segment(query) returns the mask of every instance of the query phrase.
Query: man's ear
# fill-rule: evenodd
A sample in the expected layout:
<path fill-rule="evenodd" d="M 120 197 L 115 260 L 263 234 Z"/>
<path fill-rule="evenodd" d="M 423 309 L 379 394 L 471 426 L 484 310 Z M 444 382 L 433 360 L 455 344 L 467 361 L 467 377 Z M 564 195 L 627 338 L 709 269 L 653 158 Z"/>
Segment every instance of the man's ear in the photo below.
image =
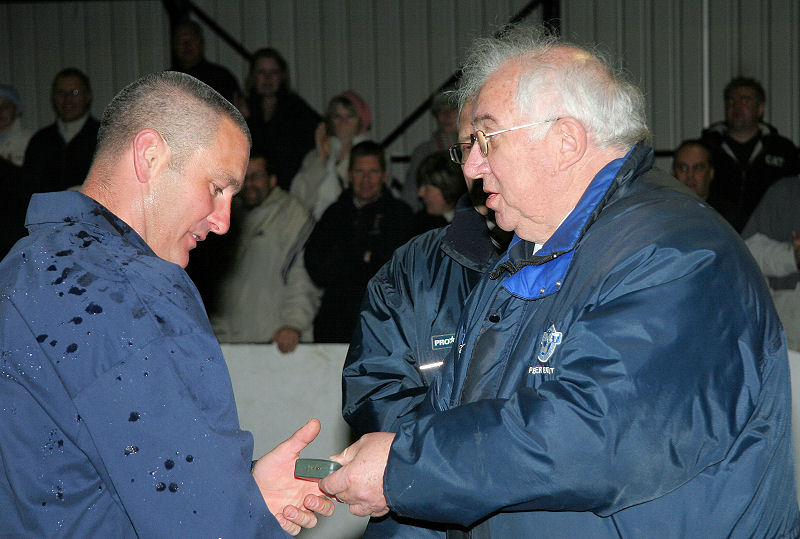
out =
<path fill-rule="evenodd" d="M 557 146 L 558 150 L 558 170 L 562 172 L 581 160 L 587 149 L 588 144 L 586 131 L 582 124 L 576 119 L 570 117 L 566 117 L 558 120 L 553 128 L 553 132 L 558 138 Z"/>
<path fill-rule="evenodd" d="M 140 183 L 147 183 L 158 176 L 169 163 L 171 156 L 170 149 L 163 137 L 156 131 L 152 129 L 144 129 L 135 136 L 133 143 L 133 152 L 134 168 L 136 173 L 137 179 Z"/>
<path fill-rule="evenodd" d="M 277 175 L 275 174 L 271 174 L 273 175 L 269 176 L 269 183 L 271 190 L 273 187 L 274 189 L 277 184 Z"/>

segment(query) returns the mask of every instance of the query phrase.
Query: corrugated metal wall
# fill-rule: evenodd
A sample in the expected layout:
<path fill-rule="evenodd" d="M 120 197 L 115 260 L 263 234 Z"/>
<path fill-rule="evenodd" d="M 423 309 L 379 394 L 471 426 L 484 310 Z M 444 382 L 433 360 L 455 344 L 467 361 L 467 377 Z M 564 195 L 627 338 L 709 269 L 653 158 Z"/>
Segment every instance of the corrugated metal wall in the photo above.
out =
<path fill-rule="evenodd" d="M 647 91 L 649 119 L 657 148 L 671 149 L 683 138 L 697 136 L 703 125 L 723 117 L 722 89 L 731 76 L 742 73 L 762 80 L 768 91 L 766 119 L 794 141 L 800 141 L 800 2 L 790 0 L 561 0 L 562 33 L 580 43 L 596 43 L 616 56 Z M 352 87 L 373 105 L 373 137 L 380 140 L 454 71 L 472 37 L 492 33 L 528 2 L 524 0 L 203 0 L 196 3 L 250 51 L 269 44 L 281 50 L 289 61 L 293 85 L 320 112 L 332 95 Z M 0 82 L 12 82 L 22 94 L 26 125 L 37 128 L 53 121 L 48 91 L 54 73 L 71 64 L 86 71 L 93 82 L 95 116 L 120 87 L 143 73 L 170 66 L 168 18 L 160 0 L 116 1 L 18 2 L 0 5 Z M 246 73 L 246 63 L 226 44 L 206 31 L 207 57 L 230 68 L 241 79 Z M 392 155 L 403 155 L 428 136 L 434 124 L 427 114 L 389 149 Z M 539 9 L 528 20 L 541 20 Z"/>

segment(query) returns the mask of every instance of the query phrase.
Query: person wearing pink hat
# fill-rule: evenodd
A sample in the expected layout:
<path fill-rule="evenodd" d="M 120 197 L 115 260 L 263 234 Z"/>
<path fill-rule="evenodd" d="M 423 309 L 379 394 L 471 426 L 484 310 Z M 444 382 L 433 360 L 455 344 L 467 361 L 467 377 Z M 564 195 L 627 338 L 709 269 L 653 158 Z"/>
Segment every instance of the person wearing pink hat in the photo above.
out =
<path fill-rule="evenodd" d="M 291 186 L 291 193 L 301 199 L 313 214 L 314 218 L 318 220 L 327 207 L 335 201 L 346 186 L 346 182 L 350 151 L 353 146 L 369 138 L 366 133 L 371 123 L 371 110 L 369 104 L 354 91 L 348 90 L 333 97 L 329 103 L 324 121 L 320 123 L 315 132 L 316 147 L 306 155 L 300 170 L 293 180 Z"/>

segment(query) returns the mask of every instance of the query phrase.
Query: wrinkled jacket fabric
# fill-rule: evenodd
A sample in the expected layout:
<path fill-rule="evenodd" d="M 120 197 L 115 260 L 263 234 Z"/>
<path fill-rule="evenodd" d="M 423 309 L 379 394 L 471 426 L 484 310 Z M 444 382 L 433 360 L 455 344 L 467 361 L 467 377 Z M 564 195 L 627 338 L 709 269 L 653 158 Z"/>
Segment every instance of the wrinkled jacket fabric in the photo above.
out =
<path fill-rule="evenodd" d="M 285 537 L 263 500 L 249 470 L 254 442 L 250 433 L 240 430 L 228 370 L 193 283 L 179 266 L 158 258 L 137 233 L 105 208 L 77 191 L 33 196 L 26 221 L 30 235 L 19 241 L 0 265 L 0 404 L 0 508 L 0 536 L 51 537 Z"/>
<path fill-rule="evenodd" d="M 456 337 L 456 345 L 413 422 L 401 424 L 390 453 L 383 481 L 389 506 L 400 515 L 463 525 L 476 537 L 796 537 L 800 530 L 792 461 L 788 365 L 785 339 L 759 270 L 732 229 L 703 203 L 672 188 L 674 181 L 651 169 L 652 149 L 639 144 L 626 158 L 615 160 L 598 173 L 571 214 L 535 255 L 533 244 L 515 238 L 506 255 L 470 294 Z"/>

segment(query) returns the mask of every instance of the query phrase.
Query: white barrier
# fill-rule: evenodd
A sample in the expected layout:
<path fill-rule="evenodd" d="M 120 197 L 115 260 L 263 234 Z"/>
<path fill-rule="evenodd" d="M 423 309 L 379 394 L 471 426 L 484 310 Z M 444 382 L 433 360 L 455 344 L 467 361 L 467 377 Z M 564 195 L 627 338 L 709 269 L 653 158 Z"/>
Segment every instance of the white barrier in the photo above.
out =
<path fill-rule="evenodd" d="M 325 458 L 347 447 L 353 439 L 350 428 L 341 416 L 341 374 L 347 345 L 301 345 L 292 354 L 282 355 L 272 345 L 223 345 L 222 350 L 228 366 L 235 394 L 241 427 L 252 432 L 255 440 L 255 458 L 261 456 L 285 439 L 312 417 L 318 418 L 322 424 L 322 431 L 312 445 L 303 452 L 302 456 L 312 458 Z M 352 516 L 346 505 L 338 504 L 334 516 L 321 520 L 317 527 L 302 531 L 298 537 L 305 539 L 360 539 L 368 519 Z"/>
<path fill-rule="evenodd" d="M 322 422 L 322 430 L 316 441 L 302 455 L 313 458 L 325 458 L 349 445 L 353 439 L 352 431 L 341 416 L 341 370 L 347 349 L 347 345 L 300 345 L 293 354 L 281 355 L 273 345 L 223 345 L 222 349 L 228 365 L 236 398 L 241 426 L 253 433 L 255 441 L 255 455 L 259 456 L 269 451 L 311 417 L 317 417 Z M 367 519 L 352 516 L 345 505 L 337 505 L 335 516 L 323 520 L 316 528 L 300 532 L 302 538 L 353 539 L 361 537 Z M 799 503 L 800 499 L 800 352 L 789 351 L 793 399 L 792 404 L 792 421 Z"/>
<path fill-rule="evenodd" d="M 796 482 L 798 489 L 798 504 L 800 504 L 800 352 L 789 350 L 789 360 L 791 377 L 792 397 L 792 425 L 794 445 L 795 468 Z"/>

